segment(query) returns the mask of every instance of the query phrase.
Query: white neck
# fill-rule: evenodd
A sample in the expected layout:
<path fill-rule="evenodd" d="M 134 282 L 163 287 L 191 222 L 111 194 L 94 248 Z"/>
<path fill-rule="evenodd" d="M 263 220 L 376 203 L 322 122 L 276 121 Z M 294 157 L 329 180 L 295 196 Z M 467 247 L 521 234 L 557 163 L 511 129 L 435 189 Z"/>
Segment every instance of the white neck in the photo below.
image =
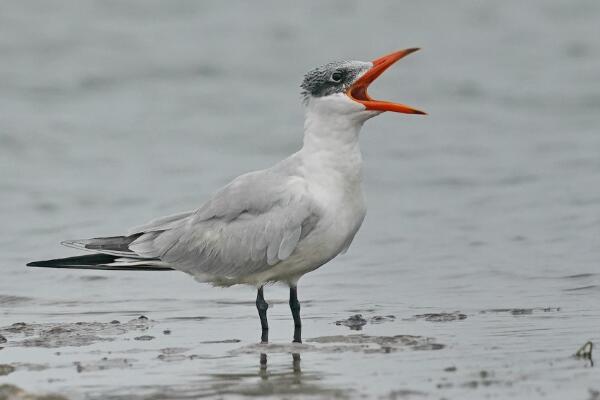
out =
<path fill-rule="evenodd" d="M 359 132 L 367 118 L 361 113 L 354 112 L 342 113 L 335 103 L 312 101 L 307 106 L 304 127 L 304 142 L 303 147 L 298 154 L 301 158 L 304 170 L 307 175 L 332 183 L 340 183 L 359 185 L 362 179 L 362 158 L 359 145 Z"/>

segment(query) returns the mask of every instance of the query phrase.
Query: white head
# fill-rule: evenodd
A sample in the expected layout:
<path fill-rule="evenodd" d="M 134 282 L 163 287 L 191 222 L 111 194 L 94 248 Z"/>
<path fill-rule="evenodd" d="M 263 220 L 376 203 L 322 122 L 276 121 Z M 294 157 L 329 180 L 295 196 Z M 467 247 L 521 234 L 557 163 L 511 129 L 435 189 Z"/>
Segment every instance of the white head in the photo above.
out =
<path fill-rule="evenodd" d="M 307 73 L 302 84 L 304 100 L 309 112 L 337 118 L 346 118 L 361 122 L 387 111 L 411 114 L 426 114 L 423 112 L 402 104 L 372 99 L 367 92 L 368 86 L 390 66 L 400 59 L 419 49 L 413 48 L 395 52 L 369 62 L 349 61 L 333 62 L 317 68 Z"/>

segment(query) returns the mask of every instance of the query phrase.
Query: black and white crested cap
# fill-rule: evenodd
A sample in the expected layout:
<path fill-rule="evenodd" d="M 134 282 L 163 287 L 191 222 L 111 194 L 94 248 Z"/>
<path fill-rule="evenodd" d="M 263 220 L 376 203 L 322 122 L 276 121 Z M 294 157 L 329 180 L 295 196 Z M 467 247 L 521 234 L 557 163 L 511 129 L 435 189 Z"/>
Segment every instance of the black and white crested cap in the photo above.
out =
<path fill-rule="evenodd" d="M 316 68 L 308 72 L 305 76 L 301 85 L 303 98 L 306 102 L 309 97 L 320 97 L 327 96 L 332 94 L 345 92 L 360 75 L 373 66 L 370 62 L 352 61 L 339 61 L 332 62 Z"/>

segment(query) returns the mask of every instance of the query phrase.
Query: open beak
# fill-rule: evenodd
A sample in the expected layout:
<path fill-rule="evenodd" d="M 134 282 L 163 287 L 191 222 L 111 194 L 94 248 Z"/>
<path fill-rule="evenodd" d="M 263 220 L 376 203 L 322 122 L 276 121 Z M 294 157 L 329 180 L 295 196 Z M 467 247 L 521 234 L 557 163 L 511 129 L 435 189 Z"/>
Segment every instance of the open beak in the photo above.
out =
<path fill-rule="evenodd" d="M 390 111 L 409 114 L 420 114 L 425 115 L 427 113 L 402 104 L 372 99 L 367 92 L 369 85 L 374 81 L 388 68 L 397 61 L 406 56 L 420 49 L 417 48 L 411 48 L 392 53 L 376 59 L 372 61 L 373 66 L 352 85 L 346 92 L 350 98 L 364 105 L 367 110 L 384 111 Z"/>

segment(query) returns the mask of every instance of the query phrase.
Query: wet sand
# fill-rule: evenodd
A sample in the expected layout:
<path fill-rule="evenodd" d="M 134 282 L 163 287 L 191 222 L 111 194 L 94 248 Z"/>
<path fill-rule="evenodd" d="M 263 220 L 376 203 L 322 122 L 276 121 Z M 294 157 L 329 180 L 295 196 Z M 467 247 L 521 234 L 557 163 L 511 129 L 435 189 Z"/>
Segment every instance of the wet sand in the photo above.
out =
<path fill-rule="evenodd" d="M 62 322 L 65 316 L 47 316 L 48 322 L 40 323 L 17 322 L 0 328 L 0 335 L 6 339 L 1 358 L 10 362 L 0 365 L 0 378 L 18 387 L 58 393 L 69 398 L 104 399 L 136 399 L 268 396 L 302 398 L 475 398 L 512 395 L 539 397 L 554 396 L 551 390 L 593 397 L 595 371 L 589 358 L 574 356 L 582 337 L 572 328 L 569 332 L 549 328 L 575 319 L 572 314 L 556 307 L 532 308 L 471 309 L 461 312 L 431 312 L 414 315 L 407 306 L 399 308 L 379 305 L 364 310 L 360 317 L 354 314 L 342 321 L 363 321 L 360 326 L 341 324 L 329 315 L 331 307 L 343 316 L 345 307 L 327 301 L 306 303 L 304 343 L 291 344 L 292 324 L 283 301 L 273 303 L 271 315 L 271 344 L 258 344 L 259 326 L 251 304 L 224 299 L 220 301 L 207 301 L 203 308 L 214 310 L 212 315 L 189 315 L 169 309 L 131 318 L 127 312 L 83 312 L 70 314 L 69 319 L 77 322 Z M 399 310 L 402 318 L 382 317 L 379 311 Z M 148 303 L 159 304 L 160 300 L 144 299 Z"/>

